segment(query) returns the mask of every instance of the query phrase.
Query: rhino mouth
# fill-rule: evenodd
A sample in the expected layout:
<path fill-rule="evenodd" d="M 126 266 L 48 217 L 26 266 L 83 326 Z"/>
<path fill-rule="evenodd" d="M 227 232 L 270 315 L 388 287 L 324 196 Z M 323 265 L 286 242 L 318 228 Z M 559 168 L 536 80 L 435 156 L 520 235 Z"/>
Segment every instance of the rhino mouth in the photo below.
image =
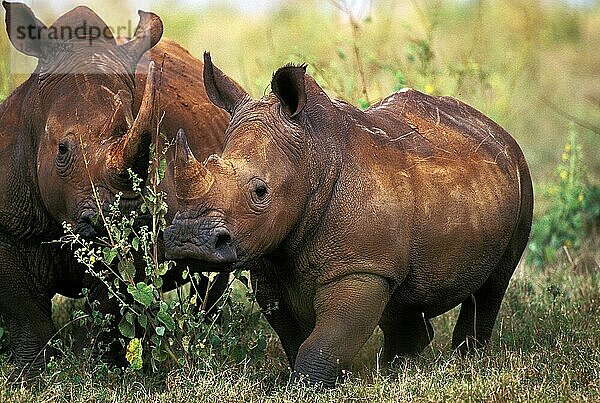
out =
<path fill-rule="evenodd" d="M 183 263 L 190 261 L 201 262 L 205 266 L 207 271 L 228 272 L 233 271 L 239 261 L 237 248 L 228 230 L 223 225 L 201 225 L 207 223 L 199 223 L 193 220 L 177 220 L 164 231 L 165 255 L 167 259 L 177 260 Z"/>
<path fill-rule="evenodd" d="M 74 230 L 75 233 L 87 239 L 95 238 L 100 236 L 101 226 L 103 230 L 105 225 L 98 225 L 97 220 L 101 219 L 99 218 L 95 211 L 91 210 L 86 210 L 88 211 L 83 212 L 80 217 L 77 221 Z"/>
<path fill-rule="evenodd" d="M 231 273 L 238 269 L 238 265 L 234 263 L 221 263 L 209 262 L 204 260 L 200 260 L 193 258 L 178 258 L 171 256 L 167 253 L 165 255 L 166 259 L 176 261 L 178 267 L 186 267 L 193 268 L 196 270 L 200 270 L 203 272 L 226 273 Z"/>
<path fill-rule="evenodd" d="M 107 236 L 108 234 L 103 217 L 110 217 L 111 213 L 110 205 L 106 202 L 102 209 L 102 215 L 98 214 L 98 209 L 88 207 L 83 209 L 75 223 L 74 232 L 86 239 L 95 239 L 101 237 Z M 140 195 L 136 197 L 128 198 L 122 197 L 120 202 L 119 209 L 123 216 L 129 216 L 130 213 L 135 211 L 137 213 L 133 224 L 134 228 L 139 228 L 143 226 L 151 226 L 152 222 L 152 215 L 149 213 L 140 213 L 140 207 L 143 201 Z"/>

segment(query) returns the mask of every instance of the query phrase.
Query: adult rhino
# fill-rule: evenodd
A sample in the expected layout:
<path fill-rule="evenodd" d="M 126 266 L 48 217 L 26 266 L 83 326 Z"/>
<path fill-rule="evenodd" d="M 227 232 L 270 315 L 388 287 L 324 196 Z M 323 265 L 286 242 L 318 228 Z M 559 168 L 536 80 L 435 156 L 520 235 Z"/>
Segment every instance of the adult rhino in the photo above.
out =
<path fill-rule="evenodd" d="M 211 63 L 210 55 L 205 54 L 204 81 L 210 99 L 232 115 L 222 155 L 209 157 L 203 165 L 196 160 L 182 132 L 178 135 L 175 177 L 181 209 L 164 235 L 168 258 L 193 258 L 221 265 L 221 269 L 249 268 L 258 301 L 279 337 L 295 373 L 306 375 L 310 381 L 330 386 L 379 324 L 385 336 L 384 356 L 389 361 L 400 355 L 417 353 L 427 346 L 434 333 L 428 320 L 462 304 L 451 346 L 465 350 L 488 343 L 503 296 L 528 240 L 532 215 L 532 186 L 526 160 L 514 139 L 490 119 L 454 98 L 430 96 L 408 88 L 390 96 L 363 112 L 343 102 L 330 99 L 303 67 L 286 66 L 274 73 L 270 93 L 257 101 L 252 99 Z"/>
<path fill-rule="evenodd" d="M 93 219 L 99 210 L 113 203 L 116 194 L 122 192 L 121 207 L 133 211 L 142 201 L 132 190 L 127 169 L 131 168 L 142 177 L 147 176 L 149 145 L 159 119 L 158 97 L 164 116 L 160 129 L 170 139 L 174 139 L 176 127 L 184 126 L 197 135 L 191 141 L 192 147 L 202 156 L 221 150 L 228 115 L 211 104 L 203 90 L 197 84 L 201 77 L 202 64 L 175 43 L 161 39 L 163 28 L 160 17 L 140 10 L 140 20 L 132 40 L 118 45 L 106 23 L 87 7 L 78 7 L 62 16 L 51 27 L 46 27 L 25 4 L 3 2 L 8 35 L 13 45 L 26 54 L 39 59 L 35 71 L 0 107 L 0 158 L 3 162 L 0 177 L 0 313 L 8 324 L 14 360 L 22 374 L 32 374 L 42 368 L 48 351 L 47 343 L 55 331 L 50 315 L 52 297 L 57 293 L 70 297 L 79 297 L 83 286 L 90 289 L 90 296 L 101 300 L 104 312 L 119 311 L 113 299 L 109 300 L 103 284 L 86 275 L 69 251 L 49 242 L 62 236 L 62 222 L 70 223 L 78 234 L 93 238 L 100 231 Z M 173 169 L 170 165 L 162 186 L 168 191 L 174 186 Z M 168 203 L 177 203 L 173 195 Z M 164 286 L 176 286 L 174 280 Z M 220 287 L 226 283 L 221 276 Z M 151 47 L 151 53 L 142 58 Z"/>

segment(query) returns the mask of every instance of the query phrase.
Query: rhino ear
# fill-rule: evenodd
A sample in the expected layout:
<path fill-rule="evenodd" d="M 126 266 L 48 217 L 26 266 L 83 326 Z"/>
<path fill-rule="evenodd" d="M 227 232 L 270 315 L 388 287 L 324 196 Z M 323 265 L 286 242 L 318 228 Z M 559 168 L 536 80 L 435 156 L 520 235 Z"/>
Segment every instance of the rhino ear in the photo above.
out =
<path fill-rule="evenodd" d="M 47 28 L 42 22 L 37 19 L 32 11 L 27 5 L 20 3 L 11 3 L 4 1 L 1 3 L 6 11 L 5 19 L 7 32 L 11 42 L 16 49 L 27 55 L 37 57 L 41 57 L 44 41 L 43 37 L 46 37 Z"/>
<path fill-rule="evenodd" d="M 158 15 L 140 10 L 138 12 L 140 19 L 133 38 L 129 41 L 119 46 L 126 54 L 130 56 L 135 67 L 145 52 L 149 50 L 159 42 L 163 33 L 163 25 L 162 21 Z"/>
<path fill-rule="evenodd" d="M 272 91 L 279 99 L 282 105 L 292 118 L 300 114 L 305 107 L 307 98 L 306 94 L 305 85 L 306 65 L 297 66 L 289 65 L 279 69 L 273 76 L 271 84 Z"/>
<path fill-rule="evenodd" d="M 204 85 L 208 96 L 212 103 L 232 114 L 237 106 L 248 97 L 247 93 L 212 63 L 211 57 L 209 52 L 204 52 L 204 68 L 203 73 Z"/>

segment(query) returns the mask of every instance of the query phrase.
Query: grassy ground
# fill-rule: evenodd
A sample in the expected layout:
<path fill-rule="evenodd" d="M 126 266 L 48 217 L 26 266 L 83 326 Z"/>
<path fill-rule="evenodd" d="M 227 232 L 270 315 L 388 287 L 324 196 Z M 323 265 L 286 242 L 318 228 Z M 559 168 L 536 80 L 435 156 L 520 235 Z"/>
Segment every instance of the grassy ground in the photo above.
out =
<path fill-rule="evenodd" d="M 360 105 L 372 102 L 406 85 L 431 93 L 456 96 L 483 111 L 504 126 L 521 143 L 531 168 L 536 194 L 536 217 L 548 206 L 541 191 L 552 177 L 562 152 L 568 127 L 574 123 L 580 133 L 591 182 L 600 182 L 600 137 L 595 132 L 600 125 L 600 46 L 600 6 L 579 10 L 529 0 L 442 2 L 437 0 L 375 1 L 370 13 L 355 16 L 355 29 L 330 2 L 313 0 L 287 3 L 270 13 L 246 15 L 225 6 L 188 10 L 167 0 L 153 8 L 164 18 L 167 36 L 180 41 L 199 57 L 204 49 L 212 50 L 214 62 L 258 97 L 266 90 L 272 71 L 288 62 L 308 62 L 310 71 L 331 95 Z M 461 359 L 449 349 L 456 310 L 434 321 L 436 336 L 430 348 L 420 356 L 391 369 L 378 368 L 376 357 L 382 341 L 377 331 L 356 360 L 347 381 L 332 391 L 320 393 L 288 382 L 290 373 L 276 337 L 271 332 L 265 359 L 238 365 L 226 364 L 215 359 L 164 367 L 158 372 L 120 374 L 69 353 L 48 369 L 40 381 L 30 388 L 0 386 L 0 401 L 49 401 L 257 401 L 508 401 L 600 401 L 600 251 L 598 242 L 589 241 L 578 256 L 585 257 L 576 268 L 567 258 L 543 269 L 521 266 L 515 274 L 500 312 L 491 346 L 484 354 Z M 0 100 L 23 78 L 10 72 L 16 56 L 10 53 L 5 34 L 0 36 Z M 121 24 L 125 10 L 135 17 L 133 7 L 119 1 L 91 0 L 86 2 L 112 25 Z M 7 355 L 0 354 L 0 380 L 11 371 Z M 52 13 L 36 3 L 36 10 L 47 23 L 51 22 Z"/>
<path fill-rule="evenodd" d="M 381 345 L 381 335 L 377 331 L 356 359 L 351 372 L 344 383 L 331 391 L 321 392 L 289 383 L 289 370 L 277 339 L 270 336 L 264 360 L 235 365 L 210 360 L 166 368 L 157 373 L 136 374 L 128 372 L 124 375 L 73 357 L 67 357 L 50 367 L 39 382 L 30 388 L 0 388 L 0 400 L 29 402 L 50 401 L 80 402 L 101 401 L 129 402 L 180 401 L 238 401 L 242 402 L 285 401 L 291 402 L 386 401 L 600 401 L 600 273 L 579 273 L 566 261 L 541 272 L 520 266 L 514 277 L 499 315 L 491 346 L 483 354 L 462 358 L 449 349 L 452 328 L 457 314 L 456 310 L 434 320 L 435 340 L 420 357 L 406 361 L 391 369 L 377 368 L 377 353 Z M 0 376 L 5 376 L 10 369 L 1 355 Z"/>

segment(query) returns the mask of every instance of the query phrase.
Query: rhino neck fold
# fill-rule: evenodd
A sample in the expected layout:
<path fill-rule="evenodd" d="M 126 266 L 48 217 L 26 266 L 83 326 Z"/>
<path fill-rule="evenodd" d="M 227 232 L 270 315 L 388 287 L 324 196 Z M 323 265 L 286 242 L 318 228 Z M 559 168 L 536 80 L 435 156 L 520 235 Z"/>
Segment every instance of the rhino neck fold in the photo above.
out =
<path fill-rule="evenodd" d="M 334 120 L 340 124 L 332 125 L 340 130 L 335 133 L 331 132 L 330 125 L 322 126 L 309 122 L 305 122 L 307 134 L 306 151 L 308 161 L 306 174 L 309 179 L 309 196 L 303 213 L 288 237 L 284 241 L 282 247 L 286 254 L 291 255 L 301 252 L 302 245 L 307 245 L 306 241 L 313 238 L 315 233 L 328 213 L 328 207 L 331 203 L 337 182 L 341 174 L 344 160 L 344 140 L 348 131 L 348 126 L 345 119 L 338 115 Z"/>
<path fill-rule="evenodd" d="M 0 178 L 0 231 L 8 232 L 14 237 L 22 239 L 29 239 L 33 237 L 41 237 L 46 238 L 61 234 L 60 228 L 50 217 L 43 205 L 39 190 L 36 172 L 37 156 L 38 132 L 31 118 L 31 113 L 37 106 L 32 100 L 37 99 L 34 93 L 36 89 L 34 82 L 38 78 L 33 76 L 11 94 L 0 107 L 0 155 L 4 163 L 2 174 Z"/>

